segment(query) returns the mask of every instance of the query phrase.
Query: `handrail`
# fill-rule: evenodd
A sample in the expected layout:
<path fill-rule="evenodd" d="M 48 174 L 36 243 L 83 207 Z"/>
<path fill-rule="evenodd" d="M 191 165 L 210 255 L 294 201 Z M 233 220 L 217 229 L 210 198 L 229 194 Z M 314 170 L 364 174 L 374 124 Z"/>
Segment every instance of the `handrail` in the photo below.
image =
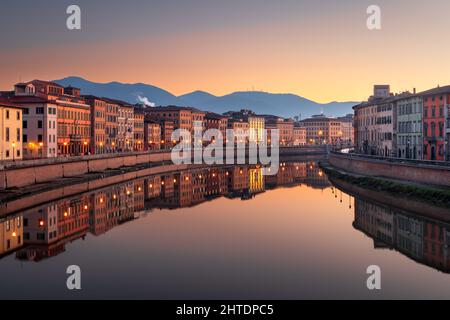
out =
<path fill-rule="evenodd" d="M 336 151 L 332 151 L 329 153 L 352 158 L 358 158 L 374 160 L 378 160 L 392 163 L 407 164 L 425 165 L 432 166 L 437 166 L 446 168 L 450 168 L 450 162 L 448 161 L 419 160 L 409 159 L 403 158 L 385 157 L 369 155 L 356 153 L 344 153 Z"/>

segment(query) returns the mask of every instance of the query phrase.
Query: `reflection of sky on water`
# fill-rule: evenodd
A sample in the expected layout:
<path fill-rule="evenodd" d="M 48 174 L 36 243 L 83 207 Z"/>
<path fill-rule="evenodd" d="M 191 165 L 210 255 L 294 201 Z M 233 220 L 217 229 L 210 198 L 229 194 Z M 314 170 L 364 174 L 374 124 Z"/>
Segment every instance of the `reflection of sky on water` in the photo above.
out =
<path fill-rule="evenodd" d="M 262 177 L 255 168 L 237 167 L 210 170 L 202 169 L 179 174 L 145 178 L 100 190 L 22 212 L 3 221 L 4 231 L 9 220 L 9 234 L 5 234 L 5 239 L 15 239 L 14 247 L 0 261 L 0 268 L 3 276 L 0 298 L 256 298 L 446 298 L 450 277 L 436 270 L 447 251 L 437 260 L 440 251 L 439 240 L 446 241 L 446 225 L 418 218 L 351 197 L 330 186 L 327 179 L 314 163 L 286 163 L 276 177 Z M 82 292 L 69 292 L 66 288 L 66 267 L 73 263 L 82 268 Z M 366 290 L 366 267 L 372 264 L 380 265 L 382 272 L 382 291 L 376 293 Z M 37 233 L 45 233 L 44 240 L 39 240 Z M 17 244 L 18 235 L 24 240 Z M 429 253 L 423 251 L 428 245 Z"/>

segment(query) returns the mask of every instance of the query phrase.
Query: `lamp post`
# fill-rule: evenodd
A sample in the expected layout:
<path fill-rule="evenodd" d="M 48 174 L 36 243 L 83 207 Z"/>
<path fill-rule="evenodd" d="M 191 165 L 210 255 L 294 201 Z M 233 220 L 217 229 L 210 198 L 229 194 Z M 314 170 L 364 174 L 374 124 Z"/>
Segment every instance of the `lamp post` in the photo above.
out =
<path fill-rule="evenodd" d="M 40 142 L 39 145 L 41 152 L 41 158 L 43 158 L 43 142 Z"/>
<path fill-rule="evenodd" d="M 13 155 L 13 162 L 15 162 L 15 151 L 16 143 L 14 142 L 12 143 Z"/>

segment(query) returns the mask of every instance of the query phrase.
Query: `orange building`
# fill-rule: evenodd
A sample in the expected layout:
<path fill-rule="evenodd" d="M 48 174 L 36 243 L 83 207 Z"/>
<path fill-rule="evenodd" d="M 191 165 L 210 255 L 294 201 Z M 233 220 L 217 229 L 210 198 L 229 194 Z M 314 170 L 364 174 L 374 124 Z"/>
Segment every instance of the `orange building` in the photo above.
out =
<path fill-rule="evenodd" d="M 271 134 L 271 130 L 275 129 L 279 130 L 279 146 L 290 146 L 294 144 L 294 121 L 291 119 L 286 119 L 270 116 L 266 118 L 265 127 L 267 131 L 267 141 L 269 145 L 272 139 Z"/>
<path fill-rule="evenodd" d="M 141 107 L 135 106 L 134 109 L 133 133 L 134 137 L 133 138 L 134 147 L 134 151 L 143 151 L 145 146 L 145 142 L 144 144 L 145 138 L 145 130 L 144 120 L 145 116 L 144 109 Z"/>
<path fill-rule="evenodd" d="M 119 107 L 118 125 L 118 129 L 117 146 L 119 151 L 132 151 L 134 144 L 134 107 L 128 103 L 120 101 L 116 101 Z"/>
<path fill-rule="evenodd" d="M 150 120 L 151 119 L 145 119 L 144 124 L 144 149 L 147 150 L 160 150 L 161 148 L 161 141 L 162 137 L 161 132 L 161 126 L 158 122 Z"/>
<path fill-rule="evenodd" d="M 226 131 L 228 127 L 228 117 L 226 116 L 214 113 L 209 112 L 205 115 L 204 120 L 205 130 L 214 129 L 218 130 L 221 132 L 223 141 L 225 144 L 226 140 Z"/>
<path fill-rule="evenodd" d="M 91 136 L 91 108 L 80 96 L 80 89 L 69 87 L 64 89 L 64 93 L 59 96 L 56 100 L 58 117 L 58 154 L 64 156 L 71 156 L 84 155 L 89 153 L 89 149 Z"/>
<path fill-rule="evenodd" d="M 173 144 L 172 138 L 172 134 L 174 130 L 174 125 L 173 121 L 162 121 L 161 124 L 161 149 L 165 149 L 168 150 L 172 148 Z"/>
<path fill-rule="evenodd" d="M 306 135 L 306 128 L 302 126 L 296 125 L 295 125 L 293 129 L 293 145 L 296 146 L 300 146 L 305 145 L 307 144 Z"/>
<path fill-rule="evenodd" d="M 119 111 L 119 105 L 111 99 L 102 98 L 106 103 L 106 112 L 105 135 L 106 143 L 105 145 L 107 153 L 112 153 L 117 151 L 118 139 L 118 131 L 119 123 L 118 125 Z"/>
<path fill-rule="evenodd" d="M 91 133 L 90 154 L 101 154 L 106 153 L 106 101 L 91 95 L 87 95 L 83 97 L 88 105 L 89 104 L 91 108 Z"/>
<path fill-rule="evenodd" d="M 228 129 L 233 130 L 234 134 L 234 144 L 243 143 L 247 144 L 249 140 L 249 123 L 245 121 L 242 119 L 237 118 L 233 118 L 228 120 Z M 225 137 L 225 142 L 227 142 L 229 137 Z"/>

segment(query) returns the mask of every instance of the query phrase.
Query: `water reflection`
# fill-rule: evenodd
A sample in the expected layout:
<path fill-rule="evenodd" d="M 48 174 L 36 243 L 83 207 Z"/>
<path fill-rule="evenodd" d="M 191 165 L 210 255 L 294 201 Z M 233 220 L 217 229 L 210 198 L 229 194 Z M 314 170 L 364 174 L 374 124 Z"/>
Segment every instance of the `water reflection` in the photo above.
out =
<path fill-rule="evenodd" d="M 374 298 L 374 294 L 365 287 L 367 265 L 376 264 L 383 269 L 383 289 L 378 298 L 448 298 L 449 273 L 450 209 L 393 197 L 391 202 L 383 192 L 363 189 L 327 177 L 314 162 L 282 162 L 276 176 L 263 176 L 259 166 L 232 166 L 196 169 L 146 177 L 60 200 L 0 218 L 0 269 L 3 275 L 0 298 L 74 298 L 65 288 L 67 265 L 76 264 L 83 268 L 85 286 L 76 298 L 230 299 Z"/>
<path fill-rule="evenodd" d="M 404 211 L 398 209 L 390 208 L 361 199 L 355 199 L 355 219 L 353 225 L 356 229 L 361 231 L 370 237 L 374 240 L 374 248 L 396 250 L 416 261 L 446 273 L 450 273 L 450 256 L 449 252 L 450 238 L 450 224 L 420 216 Z"/>
<path fill-rule="evenodd" d="M 277 176 L 263 176 L 261 166 L 234 166 L 210 168 L 201 168 L 180 172 L 147 177 L 98 190 L 36 207 L 7 217 L 0 220 L 2 245 L 0 249 L 0 258 L 14 253 L 17 260 L 38 262 L 56 256 L 65 251 L 68 243 L 85 238 L 88 233 L 97 236 L 104 234 L 116 227 L 137 219 L 157 209 L 174 209 L 194 206 L 221 197 L 249 200 L 270 189 L 281 187 L 296 186 L 303 184 L 313 188 L 324 188 L 330 185 L 327 178 L 315 162 L 282 162 Z"/>

